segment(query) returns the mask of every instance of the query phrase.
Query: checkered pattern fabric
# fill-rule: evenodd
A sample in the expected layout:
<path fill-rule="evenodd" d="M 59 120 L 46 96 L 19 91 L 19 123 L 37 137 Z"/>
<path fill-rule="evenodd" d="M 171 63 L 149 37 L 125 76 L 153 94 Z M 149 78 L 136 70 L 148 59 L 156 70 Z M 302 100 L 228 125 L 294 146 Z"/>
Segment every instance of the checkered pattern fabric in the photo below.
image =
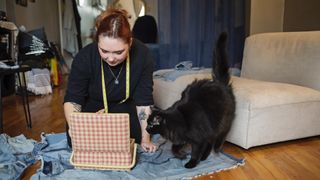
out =
<path fill-rule="evenodd" d="M 130 165 L 132 162 L 131 152 L 97 152 L 79 151 L 75 151 L 74 154 L 73 161 L 77 163 L 84 164 L 89 164 L 104 165 L 108 164 L 107 165 L 119 166 Z"/>
<path fill-rule="evenodd" d="M 70 133 L 72 140 L 72 145 L 74 153 L 73 160 L 74 163 L 83 164 L 110 165 L 117 166 L 130 165 L 132 162 L 132 154 L 130 146 L 130 135 L 129 114 L 114 114 L 110 113 L 108 114 L 86 113 L 72 113 L 70 117 L 69 123 L 70 129 Z"/>

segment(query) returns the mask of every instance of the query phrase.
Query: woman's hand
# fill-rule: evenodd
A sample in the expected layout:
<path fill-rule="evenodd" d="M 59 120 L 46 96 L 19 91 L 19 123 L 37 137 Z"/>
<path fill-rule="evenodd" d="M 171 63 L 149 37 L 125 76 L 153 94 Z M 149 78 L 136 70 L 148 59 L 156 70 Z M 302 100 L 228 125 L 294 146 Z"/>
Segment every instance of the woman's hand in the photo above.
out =
<path fill-rule="evenodd" d="M 141 142 L 141 146 L 143 150 L 147 152 L 152 153 L 156 151 L 158 147 L 151 142 L 150 139 L 151 138 L 145 138 L 145 139 L 143 138 Z"/>
<path fill-rule="evenodd" d="M 98 114 L 104 114 L 105 113 L 105 109 L 102 109 L 96 112 Z"/>
<path fill-rule="evenodd" d="M 141 130 L 142 135 L 141 146 L 144 151 L 152 153 L 156 151 L 157 150 L 157 146 L 152 143 L 151 140 L 149 133 L 146 131 L 147 123 L 148 116 L 151 114 L 151 110 L 150 106 L 137 106 L 137 112 L 138 118 L 140 122 Z"/>

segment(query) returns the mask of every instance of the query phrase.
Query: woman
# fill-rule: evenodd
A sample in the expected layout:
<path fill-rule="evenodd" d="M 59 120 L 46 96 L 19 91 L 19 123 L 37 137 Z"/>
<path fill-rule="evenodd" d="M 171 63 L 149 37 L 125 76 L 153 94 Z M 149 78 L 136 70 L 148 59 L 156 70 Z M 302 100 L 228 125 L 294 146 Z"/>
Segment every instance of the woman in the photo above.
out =
<path fill-rule="evenodd" d="M 157 148 L 150 140 L 150 136 L 145 129 L 147 125 L 147 118 L 151 112 L 150 106 L 153 105 L 153 96 L 152 98 L 153 84 L 152 76 L 153 70 L 153 59 L 151 53 L 143 43 L 137 40 L 132 38 L 132 35 L 127 17 L 127 12 L 123 10 L 109 9 L 99 16 L 96 21 L 96 41 L 81 49 L 74 59 L 69 77 L 67 90 L 64 101 L 64 110 L 67 121 L 71 112 L 96 112 L 100 113 L 104 112 L 104 104 L 103 91 L 106 95 L 108 112 L 115 113 L 129 113 L 130 117 L 130 135 L 147 152 L 154 152 Z M 71 145 L 69 134 L 67 132 L 69 145 Z"/>

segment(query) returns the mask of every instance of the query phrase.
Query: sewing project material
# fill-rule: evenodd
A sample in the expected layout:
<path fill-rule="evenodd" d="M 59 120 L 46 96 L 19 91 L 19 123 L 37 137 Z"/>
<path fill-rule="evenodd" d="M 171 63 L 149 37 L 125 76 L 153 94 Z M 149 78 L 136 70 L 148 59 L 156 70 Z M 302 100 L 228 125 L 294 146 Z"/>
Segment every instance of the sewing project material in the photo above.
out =
<path fill-rule="evenodd" d="M 105 169 L 130 170 L 135 164 L 136 150 L 137 146 L 134 142 L 134 139 L 130 139 L 129 113 L 106 113 L 102 114 L 94 113 L 74 113 L 70 115 L 70 120 L 69 124 L 70 128 L 70 133 L 72 140 L 72 145 L 73 151 L 70 160 L 71 164 L 77 168 L 86 169 Z"/>

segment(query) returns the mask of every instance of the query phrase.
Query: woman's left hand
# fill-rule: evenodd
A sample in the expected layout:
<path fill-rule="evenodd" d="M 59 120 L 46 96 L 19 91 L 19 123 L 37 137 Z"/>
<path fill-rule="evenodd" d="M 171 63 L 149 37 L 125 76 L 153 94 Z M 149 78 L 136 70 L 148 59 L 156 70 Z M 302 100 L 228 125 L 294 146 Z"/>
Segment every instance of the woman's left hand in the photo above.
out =
<path fill-rule="evenodd" d="M 158 147 L 155 145 L 149 140 L 142 140 L 141 142 L 141 146 L 143 150 L 147 152 L 152 153 L 156 151 Z"/>

